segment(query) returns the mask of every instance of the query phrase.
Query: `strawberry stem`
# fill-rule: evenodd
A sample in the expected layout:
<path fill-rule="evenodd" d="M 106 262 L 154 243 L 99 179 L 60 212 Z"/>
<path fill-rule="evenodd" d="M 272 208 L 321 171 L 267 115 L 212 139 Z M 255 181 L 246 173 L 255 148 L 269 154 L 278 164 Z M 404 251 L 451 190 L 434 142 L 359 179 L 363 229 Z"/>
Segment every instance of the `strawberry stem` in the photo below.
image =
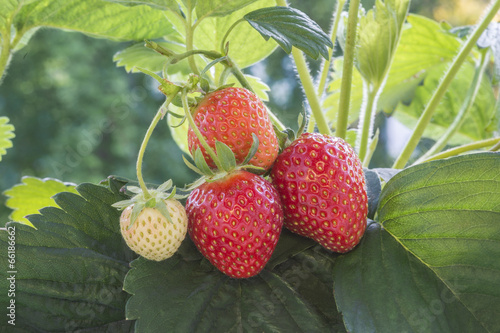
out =
<path fill-rule="evenodd" d="M 200 143 L 205 150 L 209 155 L 219 170 L 223 170 L 222 165 L 218 157 L 215 152 L 208 144 L 196 125 L 194 121 L 191 113 L 188 106 L 187 93 L 186 89 L 183 89 L 181 96 L 182 103 L 185 114 L 190 126 L 193 130 Z"/>
<path fill-rule="evenodd" d="M 350 104 L 351 89 L 354 60 L 354 53 L 356 40 L 358 17 L 358 12 L 360 0 L 351 0 L 349 4 L 348 20 L 347 27 L 347 32 L 344 51 L 344 59 L 341 84 L 340 97 L 338 109 L 336 132 L 336 136 L 345 139 L 347 133 L 348 119 Z"/>
<path fill-rule="evenodd" d="M 145 184 L 142 174 L 142 166 L 144 154 L 149 140 L 155 128 L 158 123 L 162 118 L 164 114 L 162 109 L 168 107 L 168 106 L 176 96 L 180 88 L 178 88 L 177 92 L 169 96 L 166 101 L 159 109 L 152 121 L 146 133 L 140 148 L 137 160 L 136 168 L 138 181 L 143 192 L 145 200 L 151 198 L 151 195 L 148 190 Z"/>

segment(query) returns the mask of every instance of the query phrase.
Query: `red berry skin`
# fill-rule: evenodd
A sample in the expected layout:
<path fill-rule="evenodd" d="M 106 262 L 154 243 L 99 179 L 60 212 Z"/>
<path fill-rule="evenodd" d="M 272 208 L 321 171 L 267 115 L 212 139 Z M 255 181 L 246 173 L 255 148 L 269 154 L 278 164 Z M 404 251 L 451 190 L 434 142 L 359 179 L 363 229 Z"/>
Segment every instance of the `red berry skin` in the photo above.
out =
<path fill-rule="evenodd" d="M 283 224 L 283 214 L 278 193 L 271 183 L 261 177 L 246 171 L 240 170 L 234 172 L 219 180 L 205 183 L 191 192 L 186 202 L 186 208 L 188 219 L 188 233 L 200 252 L 216 267 L 225 274 L 234 278 L 249 278 L 259 273 L 269 260 L 276 246 Z"/>
<path fill-rule="evenodd" d="M 279 152 L 278 140 L 264 104 L 256 95 L 244 88 L 230 87 L 207 94 L 194 111 L 193 117 L 195 124 L 211 148 L 215 149 L 215 142 L 220 141 L 229 146 L 235 155 L 237 164 L 241 164 L 248 154 L 253 143 L 252 132 L 259 138 L 259 149 L 249 163 L 267 170 L 272 166 Z M 209 167 L 215 168 L 215 164 L 200 143 L 191 127 L 188 131 L 188 146 L 192 155 L 200 147 Z"/>
<path fill-rule="evenodd" d="M 359 242 L 366 228 L 368 207 L 364 175 L 361 162 L 351 147 L 342 139 L 328 136 L 317 133 L 304 133 L 282 152 L 277 159 L 271 173 L 272 180 L 280 195 L 285 215 L 284 226 L 295 233 L 313 239 L 325 248 L 335 252 L 344 253 L 354 248 Z"/>

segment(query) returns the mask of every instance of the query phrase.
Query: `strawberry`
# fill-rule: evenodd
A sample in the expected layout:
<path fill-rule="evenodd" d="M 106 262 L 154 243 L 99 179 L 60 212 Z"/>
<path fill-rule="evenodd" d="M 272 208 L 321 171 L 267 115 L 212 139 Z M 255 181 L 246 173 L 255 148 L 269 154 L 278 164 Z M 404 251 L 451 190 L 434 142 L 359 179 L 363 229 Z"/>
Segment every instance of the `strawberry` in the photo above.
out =
<path fill-rule="evenodd" d="M 227 275 L 236 278 L 247 278 L 258 274 L 269 260 L 276 246 L 283 224 L 283 215 L 278 194 L 272 184 L 261 177 L 244 170 L 236 170 L 219 179 L 212 182 L 206 182 L 190 193 L 186 203 L 186 208 L 188 219 L 188 231 L 191 238 L 199 250 L 214 266 Z"/>
<path fill-rule="evenodd" d="M 230 87 L 214 91 L 206 95 L 202 101 L 197 105 L 193 113 L 194 123 L 211 148 L 215 150 L 215 142 L 219 141 L 227 145 L 235 155 L 237 164 L 242 164 L 252 147 L 253 141 L 252 132 L 259 141 L 258 150 L 248 164 L 269 169 L 277 157 L 279 149 L 278 140 L 265 107 L 262 102 L 256 95 L 244 88 Z M 191 126 L 188 132 L 188 147 L 193 156 L 196 149 L 200 148 L 209 167 L 215 168 L 215 164 L 200 143 Z"/>
<path fill-rule="evenodd" d="M 276 161 L 271 173 L 272 180 L 280 194 L 284 209 L 285 217 L 285 226 L 293 232 L 313 239 L 327 249 L 341 253 L 348 252 L 357 245 L 366 228 L 367 219 L 367 198 L 364 175 L 361 163 L 354 151 L 344 140 L 316 133 L 304 133 L 282 152 Z"/>
<path fill-rule="evenodd" d="M 187 218 L 185 210 L 181 203 L 174 199 L 164 200 L 170 216 L 170 222 L 157 208 L 143 208 L 130 228 L 133 205 L 126 208 L 122 213 L 120 219 L 120 229 L 123 237 L 128 246 L 136 253 L 149 260 L 162 261 L 172 256 L 177 250 L 185 237 L 187 230 Z"/>

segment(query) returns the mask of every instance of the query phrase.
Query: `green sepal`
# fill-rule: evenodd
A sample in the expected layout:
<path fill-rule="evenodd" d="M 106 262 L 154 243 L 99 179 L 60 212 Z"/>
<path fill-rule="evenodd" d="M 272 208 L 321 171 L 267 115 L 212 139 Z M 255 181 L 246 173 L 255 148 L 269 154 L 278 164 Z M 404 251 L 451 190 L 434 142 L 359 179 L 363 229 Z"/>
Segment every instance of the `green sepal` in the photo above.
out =
<path fill-rule="evenodd" d="M 156 206 L 157 202 L 156 198 L 152 197 L 153 198 L 148 199 L 145 204 L 145 207 L 150 208 L 154 208 Z"/>
<path fill-rule="evenodd" d="M 304 107 L 300 113 L 299 112 L 298 119 L 298 129 L 297 131 L 294 139 L 295 139 L 301 136 L 305 131 L 307 124 L 307 115 Z"/>
<path fill-rule="evenodd" d="M 156 209 L 167 219 L 169 223 L 174 224 L 171 217 L 167 207 L 164 201 L 162 200 L 160 200 L 156 205 Z"/>
<path fill-rule="evenodd" d="M 162 184 L 157 188 L 157 191 L 162 192 L 164 192 L 172 188 L 173 183 L 171 179 L 168 180 Z"/>
<path fill-rule="evenodd" d="M 252 137 L 253 141 L 252 145 L 247 155 L 242 163 L 244 165 L 249 163 L 250 161 L 255 155 L 258 149 L 259 145 L 259 140 L 255 133 L 252 133 Z"/>
<path fill-rule="evenodd" d="M 144 204 L 142 203 L 137 203 L 135 204 L 134 204 L 130 218 L 130 223 L 127 229 L 128 230 L 131 228 L 137 219 L 139 215 L 143 209 L 144 208 Z"/>
<path fill-rule="evenodd" d="M 230 148 L 225 144 L 219 141 L 216 141 L 215 144 L 216 149 L 216 153 L 220 161 L 222 167 L 224 171 L 229 172 L 235 169 L 236 165 L 236 160 L 234 154 Z"/>
<path fill-rule="evenodd" d="M 200 175 L 203 175 L 203 172 L 193 164 L 186 159 L 184 155 L 182 157 L 184 162 L 188 168 L 195 172 L 196 173 Z"/>
<path fill-rule="evenodd" d="M 214 174 L 208 165 L 202 152 L 200 148 L 197 148 L 194 154 L 194 161 L 197 168 L 201 171 L 203 175 L 211 176 L 215 175 Z"/>

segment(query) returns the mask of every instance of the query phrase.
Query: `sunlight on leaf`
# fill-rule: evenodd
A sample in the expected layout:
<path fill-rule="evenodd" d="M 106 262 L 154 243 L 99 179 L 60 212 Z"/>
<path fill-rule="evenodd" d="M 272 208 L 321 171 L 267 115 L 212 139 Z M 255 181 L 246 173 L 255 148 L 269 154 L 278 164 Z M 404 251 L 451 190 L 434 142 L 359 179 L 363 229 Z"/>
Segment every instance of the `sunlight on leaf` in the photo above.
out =
<path fill-rule="evenodd" d="M 0 161 L 2 160 L 2 156 L 6 154 L 7 153 L 6 149 L 10 148 L 13 146 L 12 141 L 11 139 L 15 137 L 14 130 L 14 126 L 10 124 L 9 123 L 9 118 L 5 117 L 0 117 Z"/>
<path fill-rule="evenodd" d="M 39 210 L 44 207 L 58 207 L 52 196 L 60 192 L 68 192 L 77 193 L 73 184 L 62 183 L 61 181 L 54 179 L 41 179 L 33 177 L 23 177 L 21 184 L 16 185 L 3 193 L 7 197 L 6 206 L 14 210 L 13 211 L 10 216 L 11 220 L 31 225 L 26 216 L 32 214 L 37 214 Z"/>

